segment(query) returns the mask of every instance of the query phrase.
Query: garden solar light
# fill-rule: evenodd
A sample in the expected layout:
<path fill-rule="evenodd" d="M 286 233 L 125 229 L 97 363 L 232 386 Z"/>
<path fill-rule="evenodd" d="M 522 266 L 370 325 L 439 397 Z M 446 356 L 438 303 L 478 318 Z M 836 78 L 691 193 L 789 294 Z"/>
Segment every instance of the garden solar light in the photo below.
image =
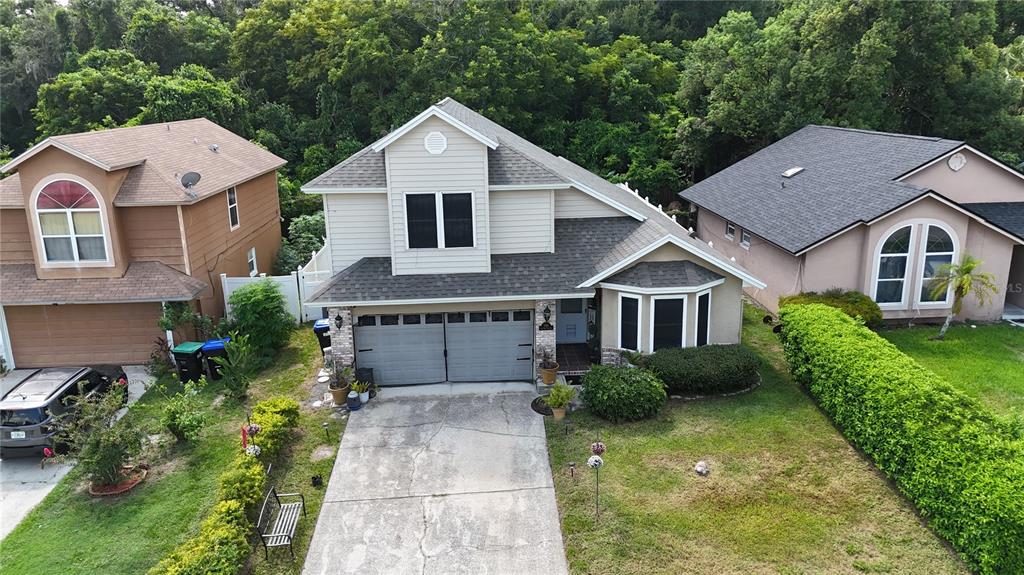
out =
<path fill-rule="evenodd" d="M 322 422 L 322 427 L 325 433 L 325 439 L 330 440 L 329 432 L 328 430 L 329 426 L 328 422 Z"/>

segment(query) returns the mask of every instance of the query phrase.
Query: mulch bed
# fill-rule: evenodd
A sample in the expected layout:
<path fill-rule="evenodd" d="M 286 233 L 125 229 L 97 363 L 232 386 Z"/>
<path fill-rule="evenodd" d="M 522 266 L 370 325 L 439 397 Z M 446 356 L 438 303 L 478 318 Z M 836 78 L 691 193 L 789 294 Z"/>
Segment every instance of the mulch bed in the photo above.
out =
<path fill-rule="evenodd" d="M 97 497 L 114 496 L 126 493 L 143 481 L 148 474 L 148 470 L 144 468 L 136 468 L 131 471 L 131 476 L 127 479 L 116 484 L 110 485 L 90 485 L 89 490 L 90 494 Z"/>

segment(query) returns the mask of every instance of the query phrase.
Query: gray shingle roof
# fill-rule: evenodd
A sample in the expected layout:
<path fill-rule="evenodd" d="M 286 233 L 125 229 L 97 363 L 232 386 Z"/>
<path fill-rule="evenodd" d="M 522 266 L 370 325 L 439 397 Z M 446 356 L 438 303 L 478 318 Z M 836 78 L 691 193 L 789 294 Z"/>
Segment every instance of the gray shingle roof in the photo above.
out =
<path fill-rule="evenodd" d="M 335 302 L 378 301 L 412 299 L 545 295 L 550 294 L 593 294 L 592 288 L 577 289 L 576 286 L 606 268 L 609 261 L 616 263 L 621 260 L 620 255 L 634 253 L 662 235 L 660 231 L 629 217 L 556 219 L 556 251 L 552 253 L 532 253 L 491 255 L 491 273 L 392 275 L 390 257 L 364 258 L 331 278 L 309 301 L 321 305 Z"/>
<path fill-rule="evenodd" d="M 997 202 L 995 203 L 974 203 L 960 204 L 961 206 L 979 216 L 990 223 L 1024 240 L 1024 202 Z"/>
<path fill-rule="evenodd" d="M 208 287 L 205 283 L 158 262 L 132 262 L 123 276 L 110 278 L 58 279 L 38 280 L 34 264 L 0 264 L 0 303 L 7 305 L 113 303 L 163 301 L 187 301 L 195 298 Z"/>
<path fill-rule="evenodd" d="M 642 262 L 601 281 L 608 283 L 643 288 L 695 287 L 719 280 L 724 277 L 691 261 L 674 261 Z"/>
<path fill-rule="evenodd" d="M 871 220 L 925 193 L 923 188 L 895 181 L 900 176 L 962 145 L 962 141 L 812 125 L 803 128 L 681 192 L 680 196 L 793 253 L 855 223 Z M 805 169 L 791 178 L 782 178 L 783 171 L 798 166 Z"/>
<path fill-rule="evenodd" d="M 374 152 L 371 145 L 366 147 L 307 183 L 302 189 L 344 188 L 367 189 L 386 189 L 386 175 L 384 157 L 384 152 Z"/>

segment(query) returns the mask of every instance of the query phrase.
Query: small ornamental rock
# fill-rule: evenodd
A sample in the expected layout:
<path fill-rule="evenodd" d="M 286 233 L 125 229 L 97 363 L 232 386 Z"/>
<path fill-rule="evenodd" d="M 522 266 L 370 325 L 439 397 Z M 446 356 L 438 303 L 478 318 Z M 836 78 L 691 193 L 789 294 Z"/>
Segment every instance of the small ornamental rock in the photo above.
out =
<path fill-rule="evenodd" d="M 587 464 L 590 467 L 594 469 L 600 469 L 603 465 L 603 459 L 598 455 L 593 455 L 588 459 Z"/>
<path fill-rule="evenodd" d="M 700 460 L 695 466 L 694 471 L 699 475 L 703 477 L 707 477 L 710 473 L 710 467 L 706 461 Z"/>

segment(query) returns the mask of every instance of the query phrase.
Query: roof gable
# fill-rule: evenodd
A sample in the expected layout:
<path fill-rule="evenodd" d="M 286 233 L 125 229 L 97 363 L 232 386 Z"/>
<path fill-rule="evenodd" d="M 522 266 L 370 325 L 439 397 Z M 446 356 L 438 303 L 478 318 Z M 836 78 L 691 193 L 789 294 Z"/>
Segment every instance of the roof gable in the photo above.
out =
<path fill-rule="evenodd" d="M 498 147 L 498 142 L 490 137 L 458 120 L 436 106 L 432 106 L 370 146 L 374 152 L 381 152 L 388 146 L 428 119 L 437 118 L 449 124 L 489 148 L 494 149 Z"/>

